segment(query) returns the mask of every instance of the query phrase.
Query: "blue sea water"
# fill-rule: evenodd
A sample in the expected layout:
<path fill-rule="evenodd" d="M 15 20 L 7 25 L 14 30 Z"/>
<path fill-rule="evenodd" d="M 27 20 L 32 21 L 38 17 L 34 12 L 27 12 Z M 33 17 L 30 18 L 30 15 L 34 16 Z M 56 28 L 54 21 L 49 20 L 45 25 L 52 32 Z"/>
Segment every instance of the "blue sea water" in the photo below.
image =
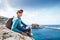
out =
<path fill-rule="evenodd" d="M 40 29 L 34 29 L 32 30 L 33 36 L 34 39 L 37 40 L 60 40 L 60 29 L 54 29 L 52 28 L 48 29 L 50 28 L 45 28 L 45 25 L 44 28 Z M 58 28 L 56 27 L 60 28 L 60 25 L 48 25 L 48 27 L 55 27 Z"/>

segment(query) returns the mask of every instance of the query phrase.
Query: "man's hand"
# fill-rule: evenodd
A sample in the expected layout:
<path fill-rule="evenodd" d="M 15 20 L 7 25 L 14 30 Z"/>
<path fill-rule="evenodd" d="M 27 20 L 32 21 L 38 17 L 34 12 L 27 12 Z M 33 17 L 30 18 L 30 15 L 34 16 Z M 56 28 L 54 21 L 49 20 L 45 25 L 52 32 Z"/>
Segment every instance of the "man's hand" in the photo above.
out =
<path fill-rule="evenodd" d="M 26 29 L 32 29 L 32 26 L 27 26 Z"/>

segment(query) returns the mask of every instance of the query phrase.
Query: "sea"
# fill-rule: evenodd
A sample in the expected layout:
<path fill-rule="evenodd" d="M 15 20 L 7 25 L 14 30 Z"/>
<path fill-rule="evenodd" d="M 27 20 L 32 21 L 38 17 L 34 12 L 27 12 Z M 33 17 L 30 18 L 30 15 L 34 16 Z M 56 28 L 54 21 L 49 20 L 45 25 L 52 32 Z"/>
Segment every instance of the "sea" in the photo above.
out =
<path fill-rule="evenodd" d="M 32 37 L 36 40 L 60 40 L 60 25 L 42 25 L 41 27 L 43 28 L 36 29 L 32 29 L 32 32 L 33 36 Z"/>

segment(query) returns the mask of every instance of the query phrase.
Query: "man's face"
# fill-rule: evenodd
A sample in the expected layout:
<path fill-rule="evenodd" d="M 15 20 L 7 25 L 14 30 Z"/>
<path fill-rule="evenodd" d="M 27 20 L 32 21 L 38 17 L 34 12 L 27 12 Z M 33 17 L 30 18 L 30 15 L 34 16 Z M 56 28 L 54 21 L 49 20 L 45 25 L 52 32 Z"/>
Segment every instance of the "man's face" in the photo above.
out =
<path fill-rule="evenodd" d="M 22 15 L 23 14 L 18 12 L 17 15 L 17 16 L 19 19 Z"/>

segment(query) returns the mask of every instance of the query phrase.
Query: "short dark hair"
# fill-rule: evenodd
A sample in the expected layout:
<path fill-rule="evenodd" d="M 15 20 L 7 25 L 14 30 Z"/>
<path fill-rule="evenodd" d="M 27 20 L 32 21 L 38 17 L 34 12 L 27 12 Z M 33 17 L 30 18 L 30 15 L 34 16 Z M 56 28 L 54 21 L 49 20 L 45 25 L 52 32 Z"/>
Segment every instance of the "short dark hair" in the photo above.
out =
<path fill-rule="evenodd" d="M 23 12 L 22 8 L 20 11 Z"/>
<path fill-rule="evenodd" d="M 23 13 L 23 10 L 21 9 L 16 12 L 18 13 Z"/>

